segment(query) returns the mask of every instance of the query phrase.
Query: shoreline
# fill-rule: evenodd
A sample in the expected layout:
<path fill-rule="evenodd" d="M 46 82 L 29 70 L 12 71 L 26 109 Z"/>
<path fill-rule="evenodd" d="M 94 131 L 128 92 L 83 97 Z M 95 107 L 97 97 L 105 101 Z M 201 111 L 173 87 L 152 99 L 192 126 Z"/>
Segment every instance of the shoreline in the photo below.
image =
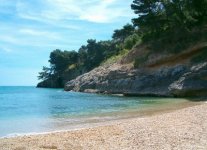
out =
<path fill-rule="evenodd" d="M 121 123 L 121 122 L 133 119 L 138 119 L 145 118 L 157 115 L 173 112 L 178 110 L 203 104 L 203 102 L 194 102 L 187 101 L 183 102 L 179 102 L 178 104 L 169 105 L 169 104 L 159 107 L 155 107 L 150 109 L 148 107 L 147 109 L 145 108 L 141 110 L 136 110 L 134 109 L 130 110 L 130 109 L 124 112 L 115 112 L 115 114 L 111 114 L 106 116 L 94 116 L 89 117 L 89 118 L 85 116 L 86 117 L 79 118 L 79 120 L 83 120 L 82 119 L 86 120 L 85 122 L 77 124 L 65 126 L 64 125 L 62 129 L 61 128 L 53 129 L 46 131 L 27 132 L 23 133 L 19 132 L 10 133 L 10 134 L 4 136 L 0 136 L 0 140 L 6 138 L 6 139 L 11 138 L 15 138 L 27 136 L 44 135 L 48 134 L 57 133 L 67 132 L 81 130 L 103 126 L 111 125 L 112 124 Z M 107 119 L 102 119 L 106 117 Z"/>
<path fill-rule="evenodd" d="M 134 149 L 132 148 L 140 149 L 144 149 L 148 148 L 155 149 L 162 149 L 164 145 L 167 146 L 165 149 L 172 149 L 172 147 L 176 147 L 180 149 L 194 149 L 192 148 L 207 149 L 207 122 L 204 120 L 207 120 L 207 102 L 204 102 L 200 105 L 192 106 L 172 111 L 139 118 L 131 118 L 119 120 L 115 120 L 99 126 L 85 128 L 72 130 L 60 131 L 45 133 L 34 135 L 21 136 L 9 138 L 0 138 L 0 149 L 6 150 L 9 149 L 71 149 L 87 149 Z M 179 141 L 184 141 L 184 145 Z"/>

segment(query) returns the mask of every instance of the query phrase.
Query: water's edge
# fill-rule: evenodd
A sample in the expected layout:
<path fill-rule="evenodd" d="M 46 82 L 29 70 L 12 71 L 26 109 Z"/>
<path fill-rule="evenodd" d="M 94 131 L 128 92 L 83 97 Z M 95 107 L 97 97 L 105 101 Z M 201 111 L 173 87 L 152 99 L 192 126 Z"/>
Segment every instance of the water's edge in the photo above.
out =
<path fill-rule="evenodd" d="M 62 129 L 45 132 L 40 132 L 22 133 L 18 133 L 10 134 L 7 136 L 0 137 L 0 139 L 4 139 L 20 137 L 28 136 L 43 135 L 57 133 L 68 132 L 80 130 L 105 126 L 122 123 L 122 122 L 126 122 L 132 119 L 139 118 L 139 119 L 146 118 L 157 115 L 165 114 L 166 113 L 170 113 L 179 110 L 187 108 L 192 107 L 199 105 L 201 105 L 207 102 L 186 102 L 188 103 L 183 103 L 183 105 L 179 105 L 179 107 L 172 107 L 170 108 L 168 107 L 164 109 L 158 110 L 145 110 L 142 115 L 140 115 L 140 111 L 138 115 L 137 112 L 129 112 L 134 114 L 132 115 L 130 115 L 124 118 L 114 118 L 110 120 L 99 122 L 90 122 L 80 125 L 70 126 L 70 127 L 66 129 Z"/>

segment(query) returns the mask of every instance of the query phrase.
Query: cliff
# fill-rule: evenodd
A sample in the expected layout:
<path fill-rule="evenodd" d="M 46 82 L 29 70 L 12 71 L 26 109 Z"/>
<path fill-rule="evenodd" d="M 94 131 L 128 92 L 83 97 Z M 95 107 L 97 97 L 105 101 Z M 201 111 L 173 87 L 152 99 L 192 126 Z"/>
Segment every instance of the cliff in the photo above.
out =
<path fill-rule="evenodd" d="M 97 93 L 120 94 L 128 95 L 145 96 L 207 96 L 207 42 L 199 42 L 201 43 L 196 43 L 183 50 L 179 53 L 171 53 L 165 52 L 161 53 L 157 52 L 152 52 L 148 45 L 140 45 L 133 48 L 129 53 L 116 63 L 108 65 L 103 65 L 87 73 L 77 77 L 76 79 L 70 81 L 65 84 L 65 90 L 68 91 L 88 92 Z"/>

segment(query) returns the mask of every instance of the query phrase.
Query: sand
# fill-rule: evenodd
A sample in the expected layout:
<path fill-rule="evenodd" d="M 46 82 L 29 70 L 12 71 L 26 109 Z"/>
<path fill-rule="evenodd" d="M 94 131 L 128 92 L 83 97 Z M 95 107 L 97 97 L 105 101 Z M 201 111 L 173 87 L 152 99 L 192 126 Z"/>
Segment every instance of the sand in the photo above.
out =
<path fill-rule="evenodd" d="M 11 138 L 0 139 L 0 150 L 57 150 L 79 150 L 83 149 L 96 150 L 118 150 L 122 149 L 126 150 L 130 149 L 143 150 L 207 150 L 207 103 L 202 103 L 201 105 L 193 106 L 161 114 L 158 114 L 150 116 L 146 116 L 143 118 L 137 118 L 127 119 L 119 121 L 115 121 L 107 125 L 83 129 L 72 131 L 58 132 L 39 135 L 34 135 Z"/>

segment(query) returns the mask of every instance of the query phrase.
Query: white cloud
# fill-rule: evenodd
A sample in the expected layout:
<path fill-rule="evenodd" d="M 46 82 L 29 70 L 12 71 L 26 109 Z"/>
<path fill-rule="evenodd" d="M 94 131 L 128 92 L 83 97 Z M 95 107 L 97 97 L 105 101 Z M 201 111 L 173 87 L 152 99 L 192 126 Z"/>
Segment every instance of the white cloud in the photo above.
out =
<path fill-rule="evenodd" d="M 32 29 L 26 28 L 22 29 L 21 30 L 20 28 L 19 33 L 24 34 L 30 36 L 38 36 L 45 37 L 49 39 L 60 39 L 60 36 L 56 33 L 44 31 L 40 31 Z"/>
<path fill-rule="evenodd" d="M 47 0 L 43 1 L 37 0 L 36 3 L 39 3 L 37 8 L 34 9 L 34 5 L 30 3 L 23 1 L 18 1 L 17 6 L 17 10 L 18 14 L 21 18 L 45 22 L 46 21 L 58 21 L 67 19 L 68 20 L 83 20 L 98 23 L 108 23 L 113 22 L 121 18 L 122 17 L 128 17 L 132 16 L 132 13 L 130 9 L 130 3 L 125 0 L 90 0 L 92 1 L 84 0 L 80 1 L 74 0 Z"/>
<path fill-rule="evenodd" d="M 12 36 L 4 35 L 0 35 L 0 40 L 1 42 L 5 42 L 13 44 L 19 44 L 19 40 Z"/>
<path fill-rule="evenodd" d="M 7 32 L 3 32 L 0 36 L 0 41 L 4 43 L 15 45 L 26 46 L 48 46 L 53 44 L 55 40 L 56 41 L 64 41 L 60 35 L 59 34 L 47 31 L 40 31 L 28 28 L 23 28 L 15 31 L 11 29 L 11 33 L 8 28 Z M 5 51 L 10 51 L 5 48 L 4 52 Z"/>
<path fill-rule="evenodd" d="M 9 10 L 15 6 L 15 12 L 16 13 L 12 14 L 13 10 L 7 15 L 11 17 L 16 19 L 14 20 L 5 19 L 0 23 L 1 27 L 0 31 L 1 33 L 0 38 L 0 42 L 4 44 L 8 47 L 7 45 L 30 46 L 39 46 L 51 48 L 58 46 L 63 47 L 68 47 L 67 45 L 73 47 L 77 47 L 89 38 L 100 38 L 95 34 L 107 32 L 103 30 L 109 30 L 104 26 L 99 26 L 99 24 L 91 24 L 88 22 L 103 23 L 112 23 L 116 24 L 118 19 L 120 22 L 117 23 L 124 22 L 120 18 L 124 17 L 129 18 L 130 15 L 132 15 L 129 8 L 130 2 L 125 0 L 83 0 L 79 1 L 75 0 L 28 0 L 13 0 L 13 3 L 4 0 L 0 0 L 1 3 L 5 1 L 4 5 L 0 4 L 0 8 L 5 8 L 5 10 L 9 12 Z M 108 28 L 112 30 L 112 27 Z"/>
<path fill-rule="evenodd" d="M 29 29 L 23 29 L 19 30 L 19 32 L 21 34 L 13 35 L 4 35 L 6 34 L 0 35 L 0 42 L 3 43 L 4 47 L 0 47 L 0 50 L 6 52 L 12 52 L 12 49 L 8 48 L 9 45 L 22 46 L 39 47 L 41 48 L 46 47 L 52 49 L 58 48 L 63 49 L 69 46 L 72 47 L 80 46 L 80 39 L 82 40 L 81 38 L 77 39 L 78 38 L 68 40 L 65 37 L 57 36 L 56 35 L 49 32 L 42 32 Z"/>
<path fill-rule="evenodd" d="M 115 4 L 116 0 L 103 0 L 105 1 L 101 1 L 98 5 L 90 5 L 92 6 L 87 9 L 86 8 L 86 12 L 82 12 L 79 17 L 80 17 L 80 19 L 91 21 L 91 22 L 106 23 L 114 21 L 120 17 L 123 17 L 126 12 L 121 8 L 116 8 L 111 6 Z"/>

